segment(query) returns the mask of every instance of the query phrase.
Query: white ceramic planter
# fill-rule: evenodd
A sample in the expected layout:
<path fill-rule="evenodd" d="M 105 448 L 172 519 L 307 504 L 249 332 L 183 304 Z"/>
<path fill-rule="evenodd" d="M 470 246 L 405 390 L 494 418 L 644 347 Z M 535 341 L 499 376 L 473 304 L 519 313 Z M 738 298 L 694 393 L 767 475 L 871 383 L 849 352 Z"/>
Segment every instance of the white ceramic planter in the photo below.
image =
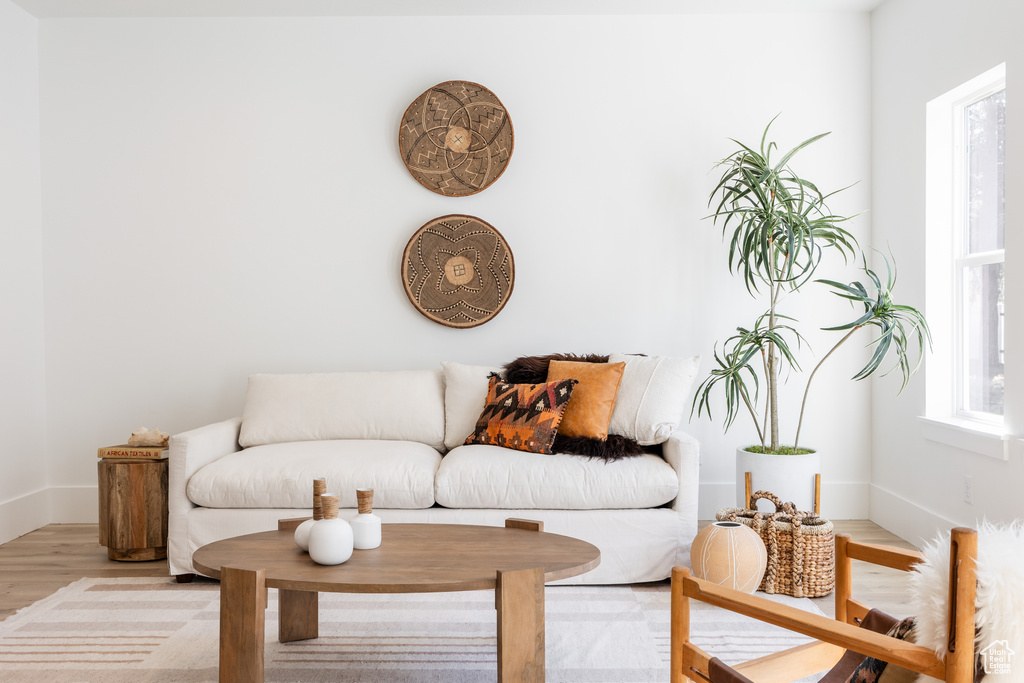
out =
<path fill-rule="evenodd" d="M 803 455 L 776 455 L 753 453 L 738 447 L 736 455 L 736 494 L 737 506 L 745 508 L 747 503 L 744 499 L 745 489 L 745 472 L 752 472 L 752 493 L 762 489 L 772 492 L 784 502 L 793 501 L 799 511 L 814 511 L 814 485 L 815 475 L 821 472 L 821 459 L 819 451 Z M 774 507 L 770 501 L 760 500 L 757 509 L 767 512 L 773 511 Z"/>

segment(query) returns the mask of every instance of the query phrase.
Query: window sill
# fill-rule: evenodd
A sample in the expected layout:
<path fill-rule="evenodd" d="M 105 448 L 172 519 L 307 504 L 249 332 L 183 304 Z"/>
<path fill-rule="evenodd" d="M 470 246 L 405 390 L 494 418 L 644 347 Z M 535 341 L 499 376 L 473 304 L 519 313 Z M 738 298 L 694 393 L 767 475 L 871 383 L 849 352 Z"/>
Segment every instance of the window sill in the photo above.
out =
<path fill-rule="evenodd" d="M 1006 433 L 1003 425 L 990 424 L 953 417 L 939 419 L 922 416 L 918 418 L 922 425 L 922 434 L 925 439 L 1004 461 L 1008 460 L 1009 448 L 1012 437 Z"/>

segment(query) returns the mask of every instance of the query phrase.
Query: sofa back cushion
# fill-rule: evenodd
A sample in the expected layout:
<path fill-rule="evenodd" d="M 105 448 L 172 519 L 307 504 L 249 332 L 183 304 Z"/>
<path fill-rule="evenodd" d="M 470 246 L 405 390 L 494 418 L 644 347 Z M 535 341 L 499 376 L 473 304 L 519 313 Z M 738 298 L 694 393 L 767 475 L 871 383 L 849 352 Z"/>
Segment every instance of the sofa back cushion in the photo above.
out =
<path fill-rule="evenodd" d="M 486 402 L 489 385 L 489 374 L 501 375 L 504 369 L 500 367 L 467 365 L 455 362 L 444 361 L 441 363 L 445 384 L 445 445 L 448 450 L 461 446 L 474 431 L 478 420 Z"/>
<path fill-rule="evenodd" d="M 699 368 L 700 357 L 665 357 L 610 354 L 609 363 L 625 362 L 625 367 L 609 427 L 609 433 L 628 437 L 645 446 L 663 443 L 670 437 L 685 416 L 689 403 L 690 389 Z"/>
<path fill-rule="evenodd" d="M 417 441 L 442 451 L 444 445 L 444 395 L 442 373 L 438 371 L 398 371 L 394 372 L 356 372 L 280 375 L 259 374 L 249 377 L 239 441 L 242 448 L 286 442 L 350 439 L 367 439 Z"/>

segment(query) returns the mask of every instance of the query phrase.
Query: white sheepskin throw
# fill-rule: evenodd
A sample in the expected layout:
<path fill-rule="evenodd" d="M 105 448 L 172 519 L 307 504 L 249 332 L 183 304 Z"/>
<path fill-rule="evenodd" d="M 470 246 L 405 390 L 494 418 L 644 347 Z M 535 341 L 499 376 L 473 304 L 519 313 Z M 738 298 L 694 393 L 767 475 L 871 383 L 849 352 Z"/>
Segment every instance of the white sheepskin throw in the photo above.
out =
<path fill-rule="evenodd" d="M 981 653 L 983 664 L 988 663 L 985 683 L 1024 683 L 1024 520 L 1018 520 L 1008 525 L 999 525 L 983 522 L 978 530 L 978 546 L 976 614 L 976 652 Z M 911 575 L 913 603 L 917 609 L 916 642 L 941 654 L 945 653 L 947 638 L 947 607 L 949 584 L 949 562 L 950 534 L 946 532 L 923 548 L 926 561 L 915 568 Z M 920 676 L 918 681 L 935 681 L 931 677 Z"/>
<path fill-rule="evenodd" d="M 142 427 L 133 433 L 126 444 L 132 447 L 167 446 L 169 439 L 169 435 L 156 429 L 152 430 Z"/>

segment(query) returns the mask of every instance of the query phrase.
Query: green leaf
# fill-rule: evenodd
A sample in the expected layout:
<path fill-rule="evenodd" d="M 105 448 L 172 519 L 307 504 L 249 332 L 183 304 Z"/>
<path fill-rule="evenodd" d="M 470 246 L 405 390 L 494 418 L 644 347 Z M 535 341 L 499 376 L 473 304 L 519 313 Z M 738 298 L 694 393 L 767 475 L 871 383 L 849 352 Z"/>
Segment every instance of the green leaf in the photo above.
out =
<path fill-rule="evenodd" d="M 784 168 L 785 166 L 792 157 L 801 150 L 814 142 L 830 134 L 830 132 L 826 132 L 812 137 L 806 140 L 791 150 L 776 164 L 775 169 L 778 170 Z"/>

